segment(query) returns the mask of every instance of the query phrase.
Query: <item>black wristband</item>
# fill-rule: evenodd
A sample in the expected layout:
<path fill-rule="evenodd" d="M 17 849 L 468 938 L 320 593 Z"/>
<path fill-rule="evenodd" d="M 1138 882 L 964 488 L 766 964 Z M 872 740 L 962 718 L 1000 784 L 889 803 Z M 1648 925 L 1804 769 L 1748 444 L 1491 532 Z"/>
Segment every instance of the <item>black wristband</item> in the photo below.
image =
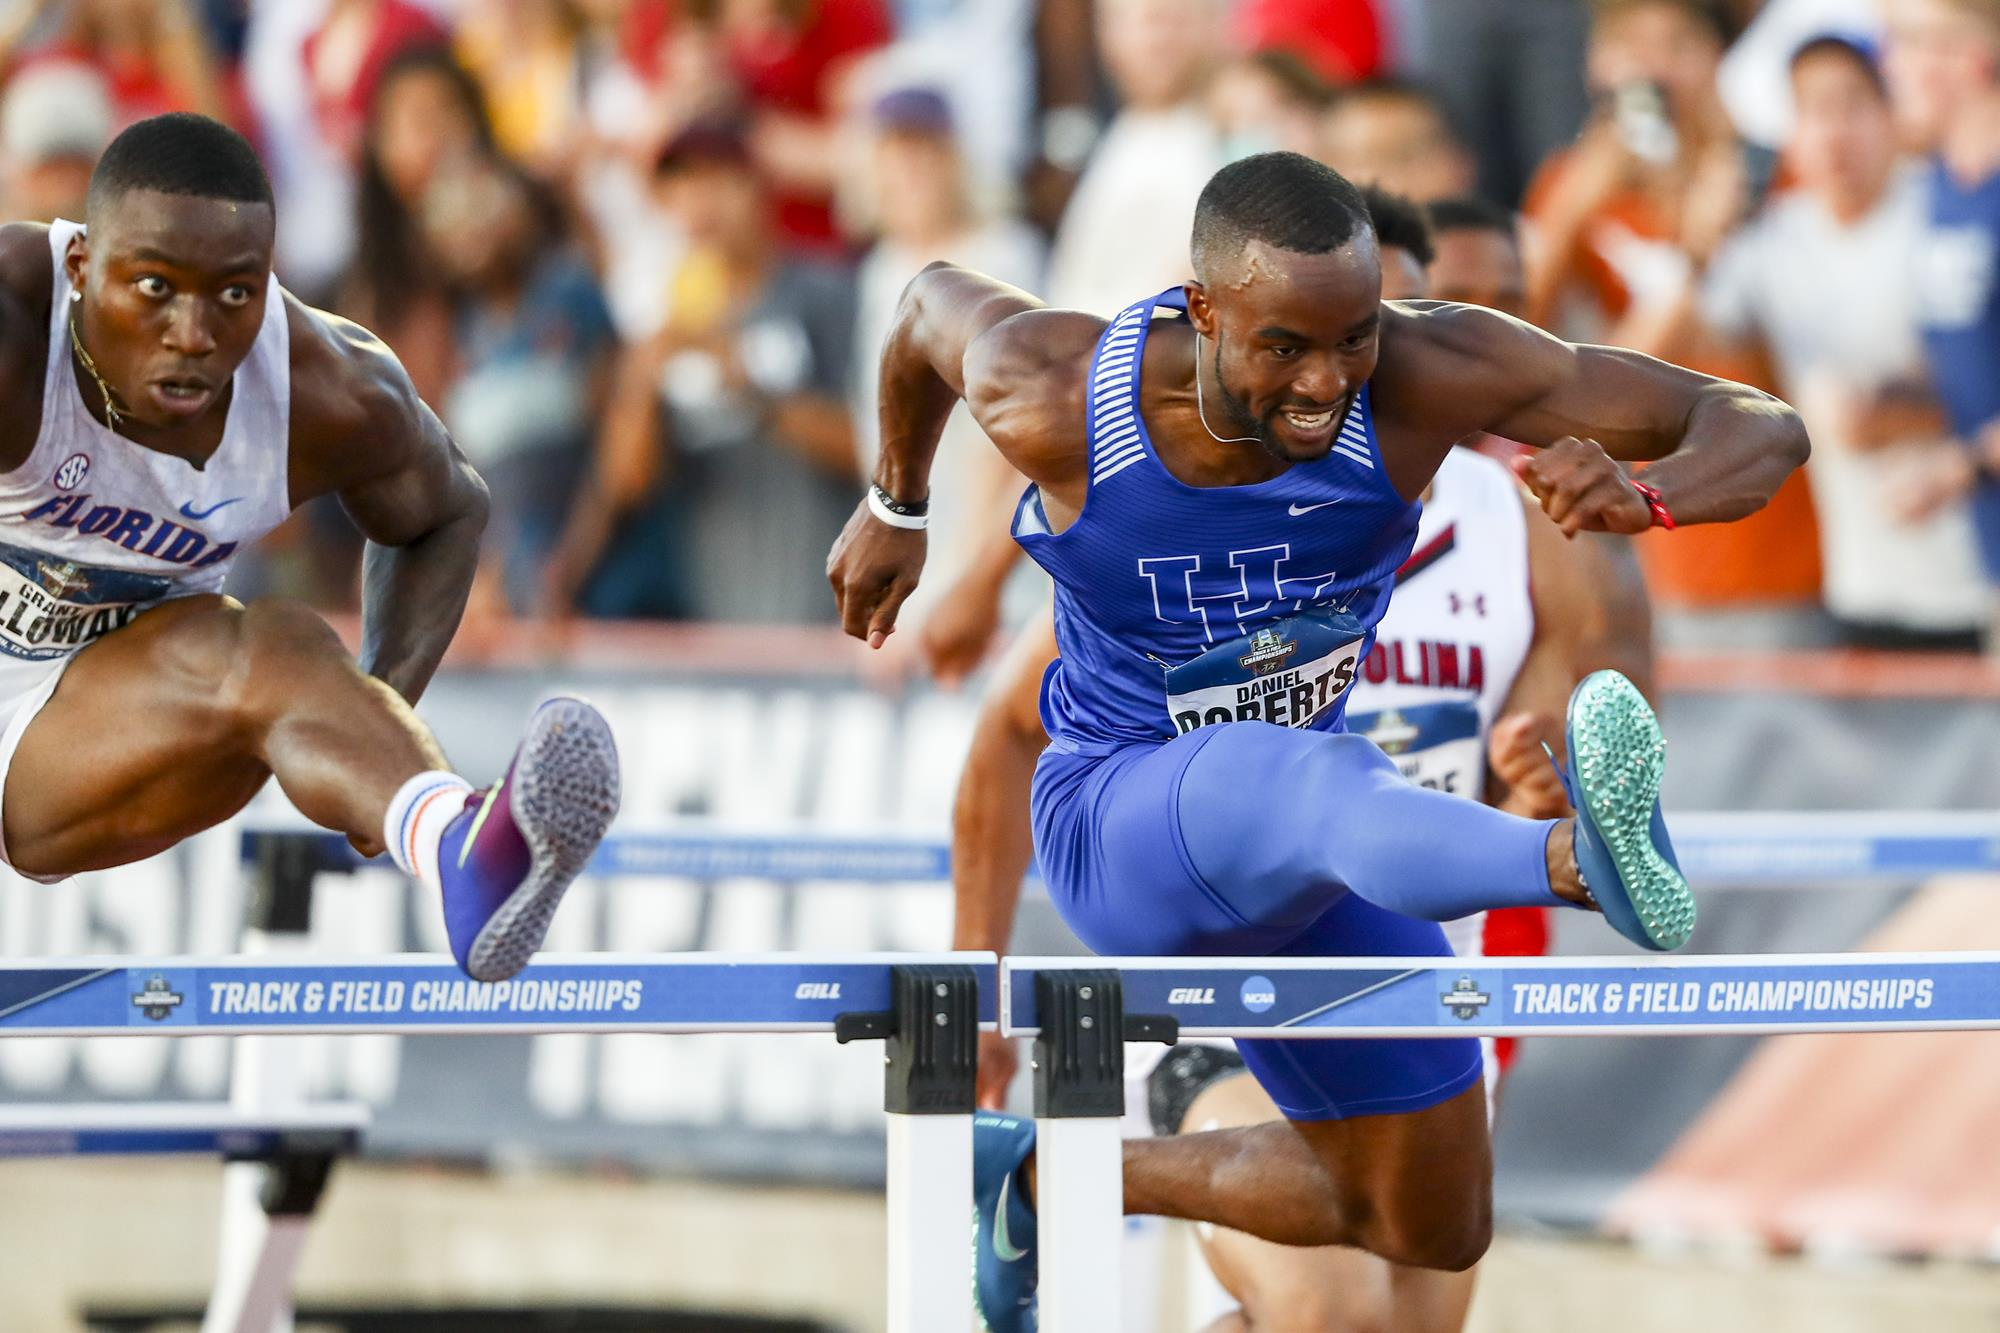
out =
<path fill-rule="evenodd" d="M 882 507 L 895 514 L 906 517 L 915 518 L 927 517 L 929 508 L 928 494 L 922 501 L 907 503 L 896 500 L 880 484 L 871 482 L 871 492 Z"/>

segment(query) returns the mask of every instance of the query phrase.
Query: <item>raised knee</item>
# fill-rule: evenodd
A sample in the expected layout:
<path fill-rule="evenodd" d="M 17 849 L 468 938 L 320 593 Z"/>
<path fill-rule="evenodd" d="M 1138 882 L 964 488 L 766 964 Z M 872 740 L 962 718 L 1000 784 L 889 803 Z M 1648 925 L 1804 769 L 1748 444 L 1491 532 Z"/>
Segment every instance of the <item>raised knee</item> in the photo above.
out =
<path fill-rule="evenodd" d="M 302 602 L 270 598 L 246 606 L 230 603 L 220 611 L 226 639 L 215 665 L 215 702 L 222 711 L 247 723 L 264 721 L 290 697 L 315 666 L 346 652 L 334 629 Z"/>
<path fill-rule="evenodd" d="M 1419 1222 L 1399 1223 L 1393 1219 L 1379 1218 L 1364 1231 L 1363 1246 L 1390 1262 L 1401 1266 L 1455 1272 L 1470 1270 L 1484 1256 L 1493 1238 L 1490 1207 L 1469 1207 L 1456 1216 L 1427 1216 Z"/>

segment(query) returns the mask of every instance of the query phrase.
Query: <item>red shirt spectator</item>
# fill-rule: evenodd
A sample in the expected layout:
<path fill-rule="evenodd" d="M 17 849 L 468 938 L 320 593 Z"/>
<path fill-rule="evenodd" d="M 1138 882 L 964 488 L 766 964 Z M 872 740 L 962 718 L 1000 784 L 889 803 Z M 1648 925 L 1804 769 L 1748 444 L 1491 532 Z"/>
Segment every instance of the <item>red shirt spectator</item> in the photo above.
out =
<path fill-rule="evenodd" d="M 810 136 L 823 135 L 834 108 L 833 97 L 838 77 L 853 59 L 888 42 L 892 34 L 889 15 L 881 0 L 733 0 L 723 8 L 723 36 L 730 65 L 752 113 L 753 137 L 759 162 L 773 178 L 777 225 L 786 239 L 825 249 L 836 237 L 827 186 L 792 168 L 801 154 L 824 167 L 832 155 L 809 148 Z"/>
<path fill-rule="evenodd" d="M 1240 44 L 1245 50 L 1285 49 L 1300 57 L 1331 83 L 1344 84 L 1369 78 L 1383 71 L 1387 27 L 1372 0 L 1237 0 L 1232 13 L 1232 27 Z"/>
<path fill-rule="evenodd" d="M 414 46 L 448 44 L 450 35 L 427 10 L 406 0 L 336 0 L 325 21 L 303 44 L 302 59 L 312 83 L 313 109 L 325 143 L 350 157 L 358 148 L 367 109 L 382 70 L 397 53 Z"/>

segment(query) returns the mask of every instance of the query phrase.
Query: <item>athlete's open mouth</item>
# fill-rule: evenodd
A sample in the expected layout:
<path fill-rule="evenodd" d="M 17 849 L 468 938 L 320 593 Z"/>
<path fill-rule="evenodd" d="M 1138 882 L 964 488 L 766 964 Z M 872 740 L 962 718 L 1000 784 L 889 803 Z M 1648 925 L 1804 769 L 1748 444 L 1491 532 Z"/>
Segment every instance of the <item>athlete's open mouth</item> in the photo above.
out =
<path fill-rule="evenodd" d="M 1294 406 L 1282 408 L 1278 414 L 1294 434 L 1311 441 L 1330 435 L 1343 418 L 1352 399 L 1349 395 L 1325 407 L 1314 410 Z"/>
<path fill-rule="evenodd" d="M 149 385 L 150 395 L 158 406 L 173 415 L 185 415 L 198 411 L 207 405 L 214 393 L 214 386 L 206 380 L 194 378 L 172 378 L 153 381 Z"/>

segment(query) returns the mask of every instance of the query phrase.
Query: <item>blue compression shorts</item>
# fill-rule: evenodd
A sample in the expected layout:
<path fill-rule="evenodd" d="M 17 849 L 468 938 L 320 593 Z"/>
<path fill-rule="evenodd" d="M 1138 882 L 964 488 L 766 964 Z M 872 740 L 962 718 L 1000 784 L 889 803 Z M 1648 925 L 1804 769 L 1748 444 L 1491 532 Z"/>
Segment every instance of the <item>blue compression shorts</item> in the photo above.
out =
<path fill-rule="evenodd" d="M 1100 756 L 1066 753 L 1059 742 L 1044 753 L 1035 773 L 1033 808 L 1036 854 L 1061 917 L 1087 947 L 1102 955 L 1232 955 L 1286 957 L 1451 956 L 1443 931 L 1435 922 L 1393 913 L 1348 890 L 1326 845 L 1351 827 L 1360 858 L 1379 862 L 1394 851 L 1359 834 L 1385 819 L 1405 825 L 1393 840 L 1407 849 L 1446 833 L 1436 819 L 1506 818 L 1474 803 L 1410 787 L 1375 746 L 1360 737 L 1244 722 L 1198 729 L 1161 744 L 1133 744 Z M 1416 1111 L 1446 1101 L 1483 1080 L 1481 1045 L 1473 1038 L 1244 1040 L 1237 1044 L 1251 1073 L 1289 1119 L 1309 1121 Z M 1516 820 L 1529 835 L 1514 849 L 1486 841 L 1486 853 L 1541 857 L 1538 828 Z"/>

